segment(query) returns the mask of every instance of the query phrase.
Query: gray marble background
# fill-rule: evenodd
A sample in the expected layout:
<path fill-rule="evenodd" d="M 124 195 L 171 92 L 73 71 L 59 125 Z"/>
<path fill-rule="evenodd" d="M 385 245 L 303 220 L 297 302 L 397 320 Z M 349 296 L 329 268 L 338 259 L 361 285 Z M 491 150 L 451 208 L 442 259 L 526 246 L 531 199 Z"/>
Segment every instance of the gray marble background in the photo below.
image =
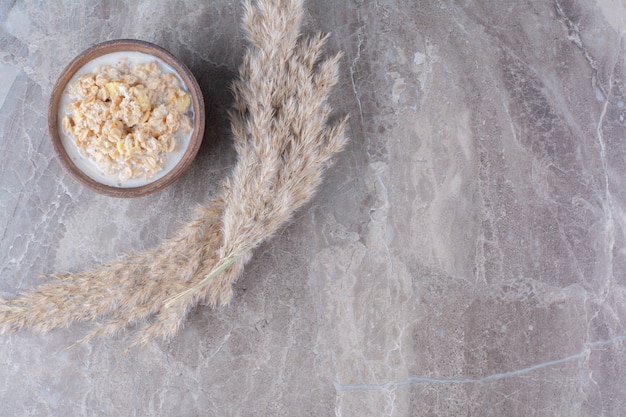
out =
<path fill-rule="evenodd" d="M 332 31 L 327 52 L 343 51 L 341 83 L 332 98 L 338 113 L 350 113 L 349 146 L 328 174 L 318 194 L 277 237 L 257 250 L 227 309 L 197 308 L 176 339 L 124 353 L 132 337 L 97 340 L 70 348 L 91 327 L 82 324 L 42 335 L 27 332 L 0 336 L 0 416 L 624 416 L 626 410 L 626 4 L 623 0 L 449 1 L 361 0 L 349 1 L 307 1 L 306 30 Z M 39 273 L 83 270 L 132 250 L 152 248 L 190 217 L 193 208 L 210 198 L 236 161 L 224 114 L 231 102 L 228 86 L 240 64 L 245 44 L 239 25 L 242 9 L 239 1 L 100 1 L 96 3 L 57 1 L 0 1 L 0 296 L 11 297 L 40 283 Z M 77 54 L 98 41 L 135 37 L 165 46 L 189 65 L 206 95 L 210 111 L 204 145 L 190 170 L 176 184 L 157 194 L 132 200 L 108 198 L 82 189 L 65 174 L 53 156 L 46 132 L 47 100 L 60 71 Z"/>

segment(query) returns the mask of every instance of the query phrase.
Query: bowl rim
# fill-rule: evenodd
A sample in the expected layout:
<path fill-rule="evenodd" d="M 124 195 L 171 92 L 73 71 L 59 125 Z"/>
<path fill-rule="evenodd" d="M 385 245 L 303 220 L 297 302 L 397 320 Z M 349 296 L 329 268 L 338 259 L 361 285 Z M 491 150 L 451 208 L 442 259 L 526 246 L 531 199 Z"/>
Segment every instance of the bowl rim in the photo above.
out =
<path fill-rule="evenodd" d="M 174 183 L 188 168 L 196 157 L 203 139 L 205 124 L 205 109 L 203 95 L 196 79 L 186 65 L 178 58 L 166 49 L 150 42 L 134 39 L 115 39 L 96 44 L 83 51 L 70 62 L 62 71 L 53 88 L 50 98 L 48 109 L 48 126 L 49 136 L 55 155 L 65 171 L 76 181 L 85 187 L 100 194 L 115 197 L 136 197 L 148 195 L 160 190 Z M 138 52 L 151 55 L 161 60 L 174 69 L 181 78 L 189 92 L 194 110 L 194 119 L 192 127 L 192 134 L 187 148 L 180 161 L 167 173 L 162 177 L 153 182 L 141 186 L 124 188 L 111 186 L 98 182 L 83 172 L 72 160 L 67 153 L 62 142 L 59 123 L 59 109 L 62 95 L 69 81 L 84 65 L 96 58 L 116 52 Z"/>

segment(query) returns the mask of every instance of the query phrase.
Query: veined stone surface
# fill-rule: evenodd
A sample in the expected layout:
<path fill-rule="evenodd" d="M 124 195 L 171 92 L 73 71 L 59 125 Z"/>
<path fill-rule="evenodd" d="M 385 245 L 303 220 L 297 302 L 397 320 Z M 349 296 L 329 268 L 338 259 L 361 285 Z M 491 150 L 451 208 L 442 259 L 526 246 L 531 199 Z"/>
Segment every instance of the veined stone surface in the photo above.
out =
<path fill-rule="evenodd" d="M 490 1 L 307 1 L 304 31 L 330 31 L 327 53 L 343 52 L 340 83 L 332 98 L 338 114 L 350 113 L 349 145 L 326 176 L 318 194 L 279 235 L 258 250 L 238 285 L 232 305 L 222 309 L 196 308 L 177 338 L 124 353 L 132 337 L 101 339 L 73 346 L 90 328 L 84 323 L 43 335 L 26 332 L 0 336 L 0 416 L 623 416 L 626 409 L 626 7 L 622 0 Z M 10 297 L 40 284 L 39 273 L 81 271 L 130 251 L 152 248 L 190 217 L 193 208 L 211 198 L 236 161 L 225 111 L 231 104 L 229 88 L 246 46 L 239 23 L 243 9 L 239 1 L 104 1 L 2 2 L 0 8 L 0 295 Z M 47 138 L 47 102 L 56 78 L 73 57 L 94 43 L 117 38 L 137 38 L 161 45 L 185 61 L 199 81 L 209 103 L 205 143 L 192 167 L 176 184 L 157 194 L 132 200 L 112 199 L 84 190 L 61 170 Z"/>

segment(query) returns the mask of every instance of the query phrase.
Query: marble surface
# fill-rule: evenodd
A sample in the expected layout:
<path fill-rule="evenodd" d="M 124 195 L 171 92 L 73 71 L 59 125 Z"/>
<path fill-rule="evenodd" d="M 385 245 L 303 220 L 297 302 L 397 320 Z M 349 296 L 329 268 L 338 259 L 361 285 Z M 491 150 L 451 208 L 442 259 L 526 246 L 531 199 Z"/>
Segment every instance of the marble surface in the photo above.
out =
<path fill-rule="evenodd" d="M 91 328 L 83 324 L 41 335 L 27 332 L 0 336 L 0 416 L 624 416 L 626 406 L 626 4 L 621 0 L 492 1 L 308 0 L 305 29 L 331 31 L 328 53 L 343 51 L 341 82 L 332 99 L 338 113 L 350 113 L 350 143 L 328 174 L 318 194 L 277 237 L 259 249 L 237 286 L 233 304 L 217 311 L 203 305 L 194 311 L 177 339 L 126 352 L 131 335 L 72 345 Z M 236 161 L 225 113 L 232 100 L 228 89 L 246 46 L 239 26 L 242 10 L 239 1 L 99 1 L 95 7 L 80 1 L 0 2 L 0 295 L 10 297 L 38 285 L 40 273 L 82 270 L 134 250 L 153 247 L 190 217 L 193 208 L 209 199 Z M 53 156 L 46 132 L 47 99 L 60 70 L 78 53 L 97 42 L 118 38 L 137 38 L 160 44 L 184 60 L 198 79 L 210 108 L 204 145 L 190 170 L 176 184 L 157 194 L 129 201 L 101 196 L 81 188 L 65 174 Z"/>

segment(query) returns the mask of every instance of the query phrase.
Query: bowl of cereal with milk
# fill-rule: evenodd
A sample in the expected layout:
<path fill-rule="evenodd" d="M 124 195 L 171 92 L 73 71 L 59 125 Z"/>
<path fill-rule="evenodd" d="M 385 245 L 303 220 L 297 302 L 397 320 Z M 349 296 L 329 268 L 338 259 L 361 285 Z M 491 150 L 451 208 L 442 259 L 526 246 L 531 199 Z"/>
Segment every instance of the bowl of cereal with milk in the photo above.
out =
<path fill-rule="evenodd" d="M 156 45 L 143 41 L 122 39 L 102 43 L 85 50 L 65 68 L 54 87 L 50 102 L 48 120 L 49 132 L 55 154 L 65 170 L 79 183 L 98 193 L 116 197 L 137 197 L 153 193 L 170 185 L 182 175 L 194 160 L 203 139 L 205 117 L 203 96 L 195 78 L 186 66 L 170 52 Z"/>

